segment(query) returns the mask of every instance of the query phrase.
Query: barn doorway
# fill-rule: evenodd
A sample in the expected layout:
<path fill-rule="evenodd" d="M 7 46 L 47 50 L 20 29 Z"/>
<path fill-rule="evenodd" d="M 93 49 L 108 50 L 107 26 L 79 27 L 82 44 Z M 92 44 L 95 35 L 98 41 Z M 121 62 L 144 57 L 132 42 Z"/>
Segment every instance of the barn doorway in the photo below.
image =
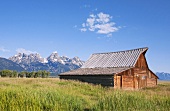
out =
<path fill-rule="evenodd" d="M 143 88 L 147 86 L 147 76 L 141 75 L 140 77 L 139 75 L 138 83 L 138 87 L 139 89 Z"/>
<path fill-rule="evenodd" d="M 122 76 L 117 76 L 117 86 L 118 88 L 122 88 Z"/>

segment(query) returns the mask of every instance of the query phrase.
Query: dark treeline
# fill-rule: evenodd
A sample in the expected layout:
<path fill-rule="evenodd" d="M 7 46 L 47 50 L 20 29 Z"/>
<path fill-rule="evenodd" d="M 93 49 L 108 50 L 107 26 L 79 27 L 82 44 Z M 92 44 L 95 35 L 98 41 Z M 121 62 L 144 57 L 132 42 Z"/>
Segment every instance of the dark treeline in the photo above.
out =
<path fill-rule="evenodd" d="M 39 77 L 44 78 L 48 78 L 50 74 L 50 72 L 44 71 L 30 72 L 25 71 L 19 72 L 11 70 L 1 70 L 0 72 L 0 76 L 3 77 L 12 77 L 10 78 L 15 77 L 13 78 L 17 77 L 21 77 L 22 79 L 22 77 L 31 78 L 38 78 Z"/>

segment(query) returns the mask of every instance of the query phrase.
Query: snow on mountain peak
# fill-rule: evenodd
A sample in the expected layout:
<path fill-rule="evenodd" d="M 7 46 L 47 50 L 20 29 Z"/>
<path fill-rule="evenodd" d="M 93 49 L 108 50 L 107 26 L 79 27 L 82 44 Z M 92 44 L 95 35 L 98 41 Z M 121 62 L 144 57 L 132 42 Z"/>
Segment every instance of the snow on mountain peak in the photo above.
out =
<path fill-rule="evenodd" d="M 42 63 L 48 63 L 48 60 L 45 58 L 44 57 Z"/>
<path fill-rule="evenodd" d="M 72 58 L 75 59 L 73 60 L 80 61 L 80 58 L 76 56 L 77 57 Z"/>
<path fill-rule="evenodd" d="M 18 53 L 18 54 L 9 58 L 9 60 L 13 60 L 11 61 L 18 63 L 23 63 L 27 64 L 33 62 L 43 62 L 43 58 L 40 56 L 41 55 L 37 53 L 33 54 L 33 53 L 26 55 L 28 54 L 22 53 Z"/>
<path fill-rule="evenodd" d="M 81 61 L 79 57 L 75 57 L 72 59 L 72 63 L 78 65 L 78 66 L 82 66 L 84 63 L 84 61 Z"/>
<path fill-rule="evenodd" d="M 56 51 L 52 53 L 47 59 L 48 61 L 55 62 L 59 61 L 60 57 L 59 57 L 57 52 Z"/>
<path fill-rule="evenodd" d="M 66 56 L 59 56 L 56 50 L 55 52 L 51 53 L 52 54 L 48 57 L 46 58 L 40 57 L 42 56 L 38 53 L 28 53 L 30 54 L 23 53 L 19 53 L 9 58 L 9 60 L 10 60 L 18 64 L 27 71 L 31 71 L 46 70 L 50 72 L 54 72 L 58 74 L 66 71 L 73 70 L 79 68 L 83 65 L 84 61 L 81 61 L 79 57 L 70 58 Z"/>
<path fill-rule="evenodd" d="M 47 63 L 49 62 L 54 63 L 60 63 L 64 65 L 67 65 L 65 64 L 69 65 L 73 64 L 78 66 L 81 67 L 83 65 L 84 61 L 81 61 L 79 57 L 69 58 L 66 56 L 59 56 L 57 52 L 58 51 L 54 51 L 49 57 L 45 58 L 41 57 L 42 56 L 38 53 L 33 53 L 26 55 L 28 54 L 23 53 L 19 53 L 16 55 L 9 58 L 9 60 L 13 60 L 11 61 L 21 64 L 29 64 L 34 62 Z"/>

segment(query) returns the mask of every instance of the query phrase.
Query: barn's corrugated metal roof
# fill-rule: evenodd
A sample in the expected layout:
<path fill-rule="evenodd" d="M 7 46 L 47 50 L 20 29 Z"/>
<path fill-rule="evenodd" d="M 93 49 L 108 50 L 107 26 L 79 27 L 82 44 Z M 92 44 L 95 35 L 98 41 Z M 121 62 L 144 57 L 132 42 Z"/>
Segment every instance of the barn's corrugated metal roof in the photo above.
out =
<path fill-rule="evenodd" d="M 85 63 L 81 68 L 97 68 L 101 67 L 99 68 L 112 67 L 134 67 L 141 53 L 146 52 L 148 48 L 146 46 L 145 48 L 141 48 L 129 50 L 116 52 L 100 53 L 96 53 L 91 55 L 91 56 Z"/>
<path fill-rule="evenodd" d="M 60 74 L 60 76 L 69 75 L 113 75 L 119 73 L 120 73 L 129 69 L 131 69 L 129 67 L 127 68 L 80 68 L 76 70 L 74 70 Z"/>

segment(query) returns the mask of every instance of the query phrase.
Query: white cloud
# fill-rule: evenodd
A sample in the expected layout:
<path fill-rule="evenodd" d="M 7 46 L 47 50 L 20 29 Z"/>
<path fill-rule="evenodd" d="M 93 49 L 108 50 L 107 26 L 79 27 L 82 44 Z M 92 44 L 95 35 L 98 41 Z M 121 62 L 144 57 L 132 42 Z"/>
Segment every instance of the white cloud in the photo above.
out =
<path fill-rule="evenodd" d="M 94 14 L 90 14 L 90 17 L 95 18 L 96 16 Z"/>
<path fill-rule="evenodd" d="M 104 34 L 108 36 L 106 37 L 111 37 L 113 32 L 115 32 L 119 30 L 120 28 L 120 26 L 116 26 L 116 23 L 111 21 L 112 20 L 112 16 L 111 16 L 108 14 L 106 14 L 102 12 L 99 13 L 95 15 L 96 14 L 90 14 L 85 23 L 82 24 L 81 32 L 84 32 L 88 30 L 88 31 L 95 32 L 99 34 Z"/>
<path fill-rule="evenodd" d="M 94 25 L 95 21 L 95 17 L 90 17 L 92 18 L 88 18 L 87 21 L 86 25 L 91 27 L 92 26 Z"/>
<path fill-rule="evenodd" d="M 88 30 L 85 28 L 81 28 L 80 31 L 82 32 L 86 32 Z"/>
<path fill-rule="evenodd" d="M 25 48 L 19 48 L 15 51 L 17 51 L 17 53 L 25 53 L 26 54 L 37 53 L 37 52 L 24 49 Z"/>
<path fill-rule="evenodd" d="M 10 50 L 3 48 L 5 47 L 0 47 L 0 51 L 5 52 L 10 52 Z"/>
<path fill-rule="evenodd" d="M 98 29 L 97 33 L 102 34 L 109 34 L 118 30 L 120 30 L 116 27 L 114 27 L 114 23 L 107 23 L 105 24 L 99 24 L 95 25 L 95 28 Z"/>
<path fill-rule="evenodd" d="M 96 19 L 97 22 L 102 23 L 108 23 L 112 17 L 108 14 L 105 14 L 101 12 L 98 14 L 97 13 L 98 19 Z"/>

